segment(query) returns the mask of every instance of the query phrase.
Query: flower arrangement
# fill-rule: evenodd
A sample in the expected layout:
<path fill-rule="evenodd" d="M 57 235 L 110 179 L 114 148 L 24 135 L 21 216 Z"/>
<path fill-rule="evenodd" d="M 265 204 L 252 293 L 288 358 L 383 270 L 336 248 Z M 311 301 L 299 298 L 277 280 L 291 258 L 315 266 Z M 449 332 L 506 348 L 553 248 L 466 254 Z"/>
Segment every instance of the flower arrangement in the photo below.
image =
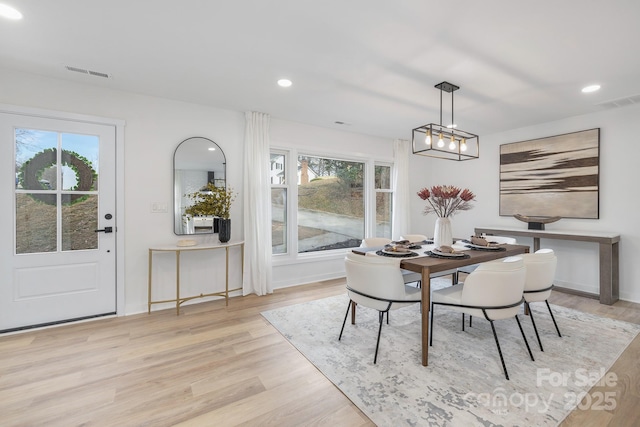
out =
<path fill-rule="evenodd" d="M 194 204 L 185 209 L 185 215 L 195 216 L 202 215 L 209 215 L 226 219 L 230 218 L 230 208 L 232 203 L 235 199 L 236 195 L 231 188 L 217 187 L 213 183 L 208 183 L 207 186 L 200 191 L 185 195 L 194 201 Z"/>
<path fill-rule="evenodd" d="M 439 217 L 444 218 L 452 216 L 459 211 L 470 210 L 473 206 L 471 202 L 475 200 L 475 195 L 468 189 L 463 190 L 457 187 L 448 185 L 437 185 L 430 188 L 423 188 L 417 194 L 422 200 L 426 200 L 428 204 L 425 208 L 423 213 L 426 215 L 433 212 Z"/>

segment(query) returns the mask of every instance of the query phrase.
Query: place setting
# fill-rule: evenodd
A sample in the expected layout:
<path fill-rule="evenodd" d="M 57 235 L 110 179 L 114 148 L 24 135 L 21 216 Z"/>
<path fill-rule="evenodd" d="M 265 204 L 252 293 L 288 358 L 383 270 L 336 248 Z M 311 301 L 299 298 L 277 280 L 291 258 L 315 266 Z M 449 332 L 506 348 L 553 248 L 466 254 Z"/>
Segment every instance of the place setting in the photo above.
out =
<path fill-rule="evenodd" d="M 490 241 L 486 238 L 475 236 L 471 236 L 469 240 L 462 240 L 461 242 L 465 244 L 465 248 L 466 247 L 472 250 L 485 251 L 505 251 L 506 249 L 502 244 L 495 242 Z"/>
<path fill-rule="evenodd" d="M 419 256 L 419 254 L 410 249 L 419 249 L 422 247 L 416 244 L 414 247 L 406 245 L 396 244 L 389 244 L 380 250 L 376 251 L 376 254 L 381 256 L 398 257 L 402 258 Z"/>
<path fill-rule="evenodd" d="M 413 242 L 408 241 L 410 240 L 406 240 L 392 241 L 388 246 L 396 246 L 412 250 L 417 250 L 421 249 L 423 245 L 433 244 L 433 239 L 424 240 Z"/>
<path fill-rule="evenodd" d="M 470 255 L 458 250 L 457 250 L 450 246 L 444 245 L 440 245 L 442 246 L 432 248 L 431 250 L 423 252 L 430 257 L 436 258 L 455 259 L 465 259 L 470 258 Z"/>

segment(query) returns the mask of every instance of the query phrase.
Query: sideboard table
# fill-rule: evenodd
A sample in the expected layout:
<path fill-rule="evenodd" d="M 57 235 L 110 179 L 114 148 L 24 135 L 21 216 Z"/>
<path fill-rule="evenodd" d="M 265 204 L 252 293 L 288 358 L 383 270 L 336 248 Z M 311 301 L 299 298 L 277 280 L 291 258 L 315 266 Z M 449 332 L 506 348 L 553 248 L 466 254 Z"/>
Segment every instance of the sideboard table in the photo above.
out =
<path fill-rule="evenodd" d="M 531 237 L 533 238 L 533 252 L 537 251 L 540 247 L 540 238 L 578 241 L 593 242 L 599 244 L 599 299 L 601 304 L 611 305 L 619 300 L 619 247 L 620 235 L 614 233 L 578 231 L 534 230 L 514 228 L 496 227 L 476 227 L 475 230 L 476 235 L 483 233 L 490 235 L 501 235 Z"/>
<path fill-rule="evenodd" d="M 225 304 L 228 305 L 229 293 L 235 291 L 241 290 L 242 287 L 229 289 L 229 249 L 236 246 L 240 247 L 241 255 L 241 284 L 244 270 L 244 241 L 207 245 L 185 246 L 170 245 L 149 248 L 148 263 L 149 267 L 148 276 L 148 313 L 150 313 L 152 304 L 175 302 L 176 306 L 177 315 L 179 315 L 180 305 L 184 302 L 192 299 L 213 296 L 220 296 L 225 298 Z M 220 292 L 204 293 L 193 296 L 181 296 L 180 291 L 180 261 L 182 252 L 187 252 L 213 250 L 217 250 L 222 249 L 226 250 L 225 271 L 225 290 Z M 152 301 L 152 272 L 153 256 L 154 252 L 174 252 L 176 263 L 176 295 L 175 299 L 161 300 Z"/>

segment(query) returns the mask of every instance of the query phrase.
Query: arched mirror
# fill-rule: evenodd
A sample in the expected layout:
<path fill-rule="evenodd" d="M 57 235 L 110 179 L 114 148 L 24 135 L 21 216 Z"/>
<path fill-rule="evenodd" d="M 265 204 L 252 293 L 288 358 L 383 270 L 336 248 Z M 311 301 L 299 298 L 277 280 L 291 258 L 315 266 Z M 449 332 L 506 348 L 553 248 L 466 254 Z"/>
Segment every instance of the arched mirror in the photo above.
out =
<path fill-rule="evenodd" d="M 220 147 L 212 140 L 201 137 L 192 137 L 181 142 L 176 149 L 174 155 L 174 232 L 178 235 L 209 233 L 216 233 L 217 222 L 212 215 L 208 215 L 204 212 L 200 212 L 196 215 L 189 214 L 194 208 L 194 195 L 207 191 L 207 186 L 226 187 L 226 158 Z"/>

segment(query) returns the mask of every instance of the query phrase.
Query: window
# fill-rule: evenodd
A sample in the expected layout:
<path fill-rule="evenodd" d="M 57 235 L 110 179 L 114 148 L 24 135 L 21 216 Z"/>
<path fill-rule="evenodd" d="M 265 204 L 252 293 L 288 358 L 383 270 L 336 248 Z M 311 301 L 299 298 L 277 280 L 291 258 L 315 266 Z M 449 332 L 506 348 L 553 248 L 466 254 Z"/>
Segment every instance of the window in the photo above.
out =
<path fill-rule="evenodd" d="M 375 221 L 375 237 L 385 237 L 391 239 L 392 233 L 391 221 L 392 217 L 392 204 L 393 194 L 391 184 L 391 166 L 379 165 L 375 165 L 375 200 L 376 208 L 375 212 L 376 216 Z"/>
<path fill-rule="evenodd" d="M 271 170 L 270 174 L 271 188 L 272 224 L 272 254 L 283 254 L 288 252 L 287 247 L 287 200 L 286 163 L 286 157 L 285 153 L 272 152 L 270 158 Z"/>
<path fill-rule="evenodd" d="M 298 253 L 311 252 L 359 246 L 364 237 L 365 225 L 364 162 L 358 162 L 299 155 L 298 162 L 299 167 L 297 208 L 298 216 Z"/>
<path fill-rule="evenodd" d="M 86 250 L 98 248 L 98 237 L 94 230 L 98 228 L 98 158 L 100 141 L 98 136 L 77 134 L 22 128 L 15 128 L 15 156 L 15 210 L 16 254 Z"/>
<path fill-rule="evenodd" d="M 392 207 L 391 164 L 375 163 L 370 159 L 345 159 L 287 151 L 271 150 L 272 248 L 272 254 L 295 256 L 295 254 L 312 253 L 359 246 L 365 236 L 392 237 L 391 224 Z"/>

